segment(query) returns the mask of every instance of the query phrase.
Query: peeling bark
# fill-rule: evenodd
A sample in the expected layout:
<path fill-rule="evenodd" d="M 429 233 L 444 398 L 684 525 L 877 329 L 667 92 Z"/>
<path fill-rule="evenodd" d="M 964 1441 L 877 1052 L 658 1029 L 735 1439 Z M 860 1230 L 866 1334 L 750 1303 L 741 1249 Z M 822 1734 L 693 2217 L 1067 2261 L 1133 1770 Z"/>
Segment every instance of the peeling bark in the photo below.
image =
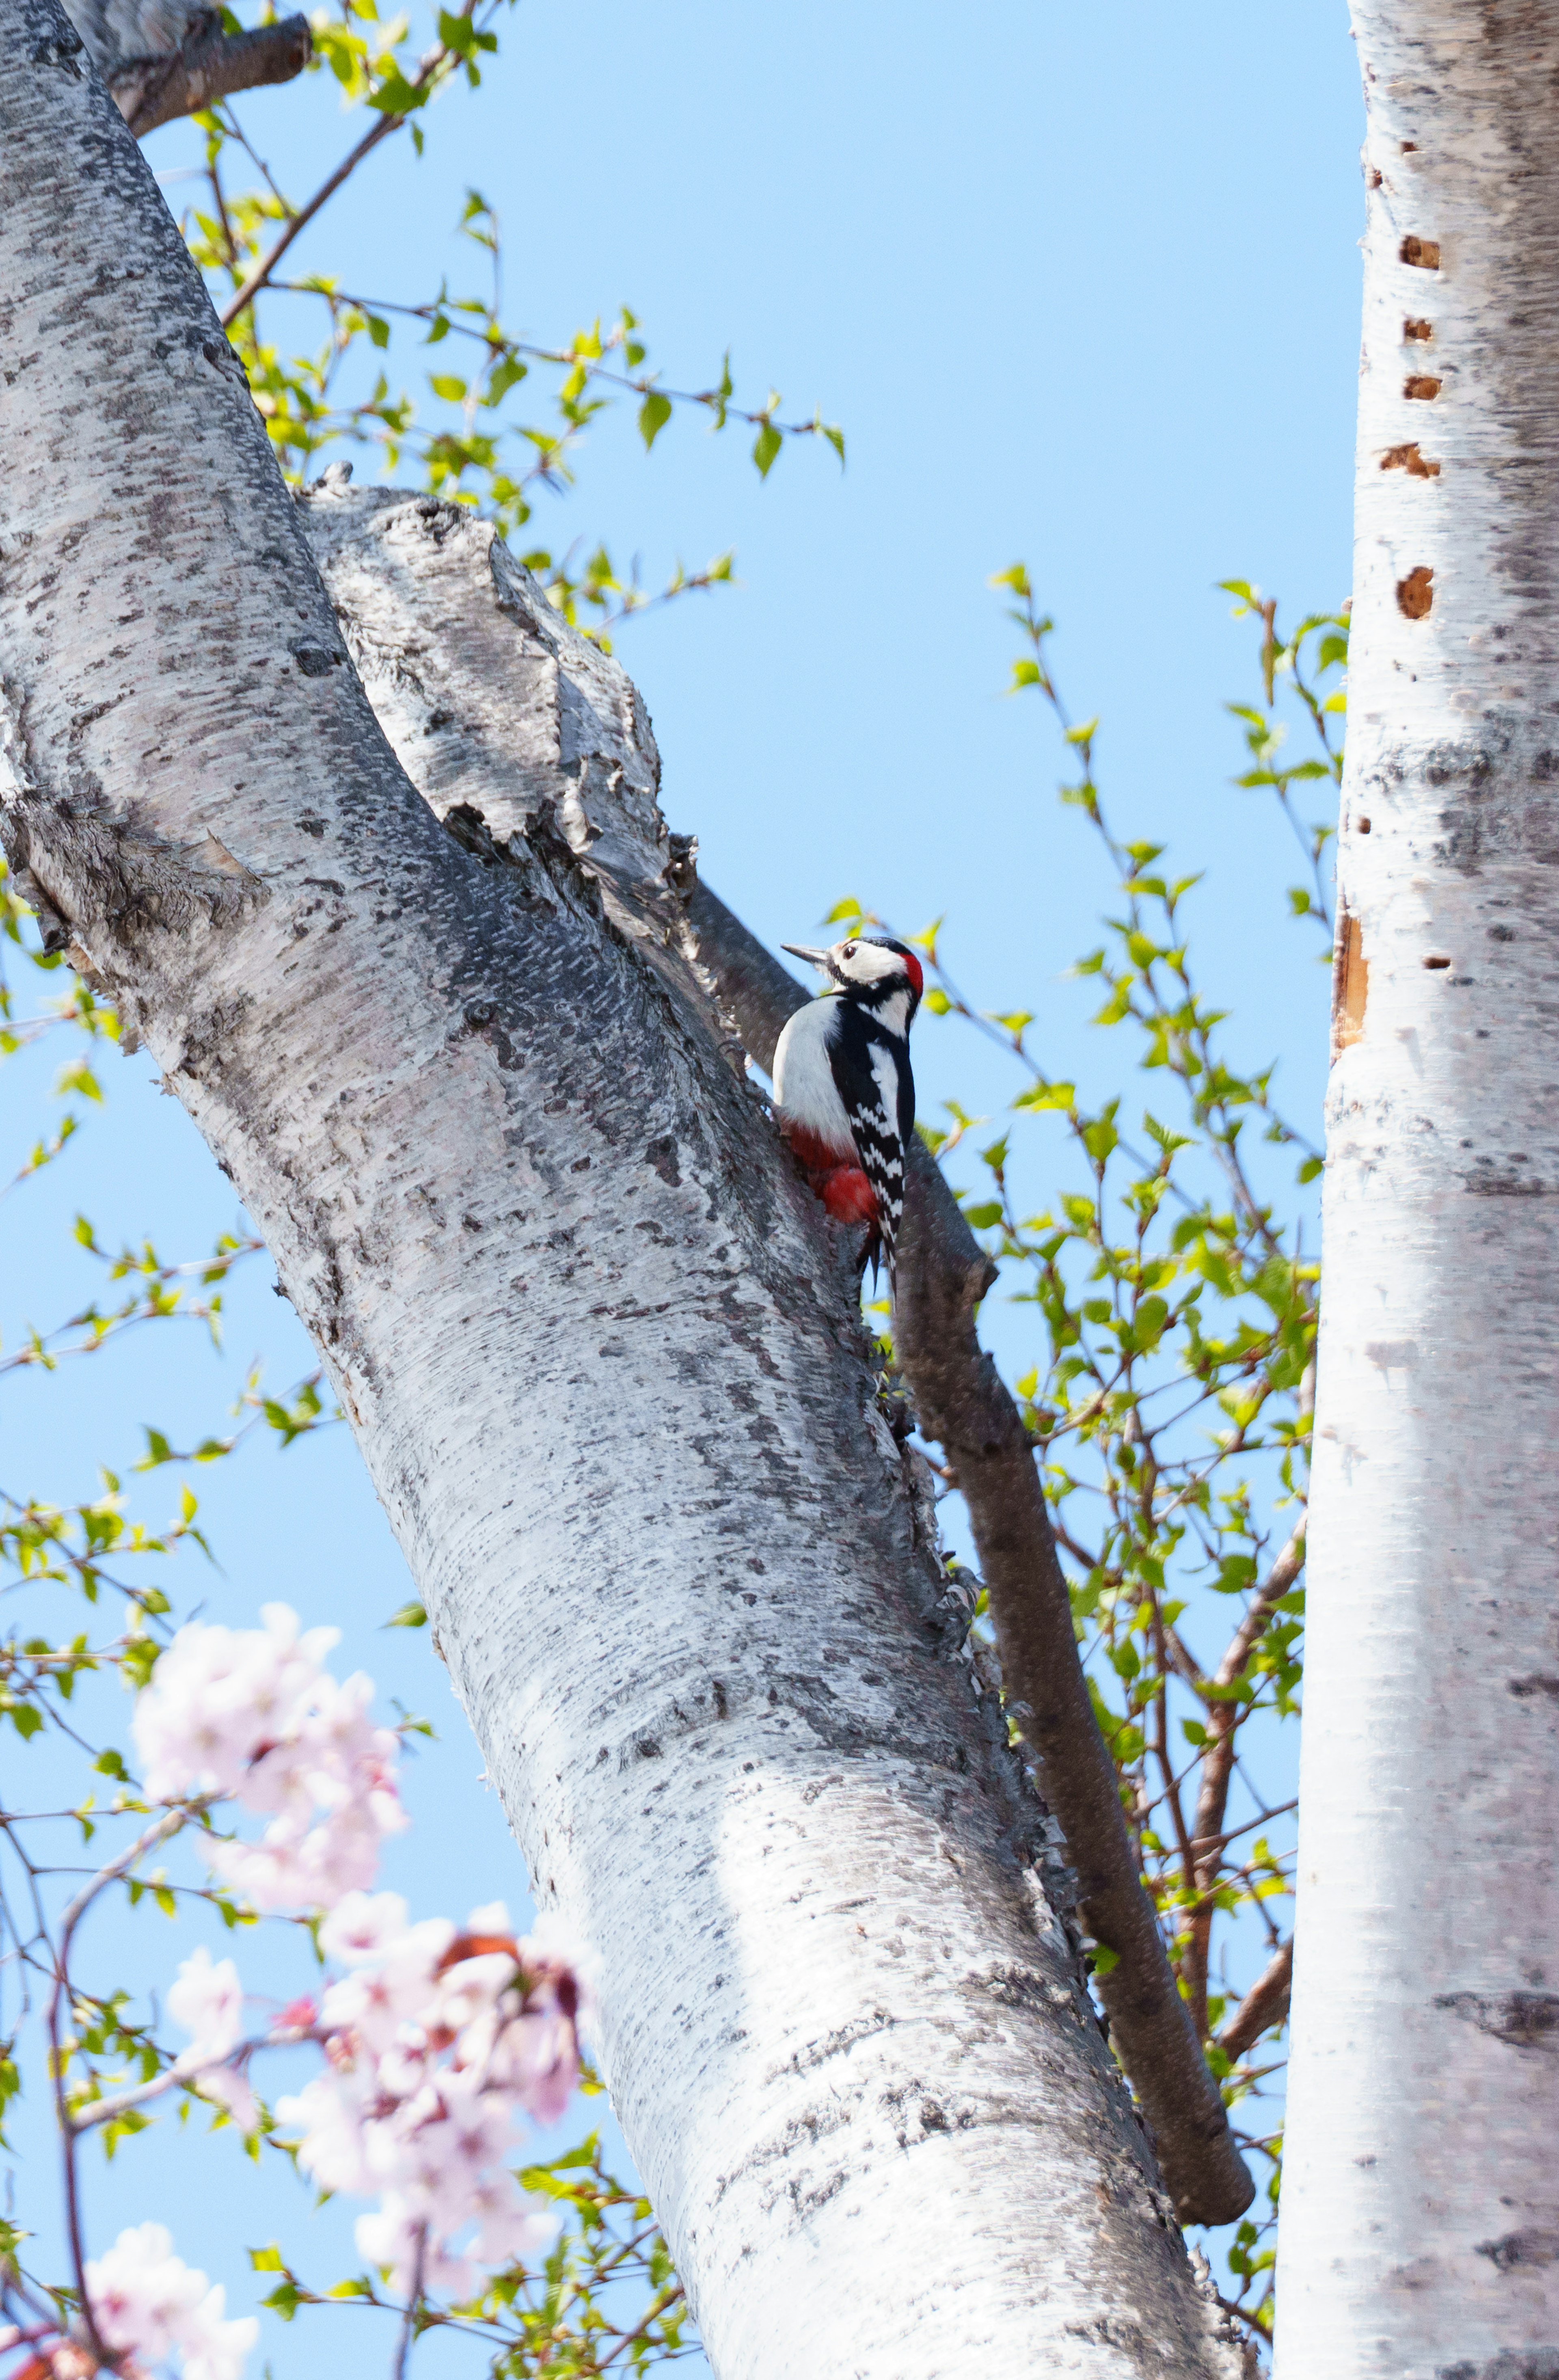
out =
<path fill-rule="evenodd" d="M 1559 2238 L 1553 2144 L 1559 2094 L 1549 2009 L 1559 1979 L 1559 1613 L 1555 1601 L 1559 1084 L 1553 1046 L 1559 1004 L 1559 455 L 1553 374 L 1559 333 L 1559 17 L 1529 0 L 1355 0 L 1369 126 L 1353 651 L 1338 879 L 1346 922 L 1330 1098 L 1287 2143 L 1282 2216 L 1277 2369 L 1285 2380 L 1472 2380 L 1559 2369 L 1559 2261 L 1519 2243 Z"/>
<path fill-rule="evenodd" d="M 421 573 L 486 568 L 492 636 L 409 641 L 353 606 L 356 656 L 411 775 L 376 722 L 234 359 L 141 158 L 53 0 L 5 0 L 0 62 L 0 808 L 6 845 L 41 905 L 151 1050 L 254 1215 L 352 1422 L 546 1909 L 558 1909 L 602 1958 L 602 2064 L 719 2372 L 777 2380 L 830 2369 L 881 2380 L 990 2369 L 1212 2380 L 1240 2360 L 1193 2278 L 1151 2154 L 1086 2000 L 1047 1830 L 968 1658 L 967 1615 L 937 1558 L 927 1487 L 880 1413 L 845 1263 L 719 1030 L 683 942 L 649 722 L 623 674 L 523 608 L 490 530 L 449 506 L 328 493 L 340 534 L 321 547 L 337 589 L 366 537 Z M 495 737 L 461 726 L 462 674 L 502 669 L 508 714 Z"/>

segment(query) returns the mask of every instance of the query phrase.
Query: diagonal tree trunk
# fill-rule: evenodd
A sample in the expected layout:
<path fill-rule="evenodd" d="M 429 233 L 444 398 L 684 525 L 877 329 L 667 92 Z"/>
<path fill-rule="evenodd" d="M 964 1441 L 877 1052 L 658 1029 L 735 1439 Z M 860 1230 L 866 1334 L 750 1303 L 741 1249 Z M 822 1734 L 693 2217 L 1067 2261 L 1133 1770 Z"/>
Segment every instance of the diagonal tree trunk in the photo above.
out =
<path fill-rule="evenodd" d="M 0 0 L 0 785 L 6 845 L 44 924 L 110 991 L 236 1182 L 332 1372 L 527 1857 L 541 1904 L 562 1911 L 602 1958 L 603 2063 L 719 2371 L 765 2380 L 827 2370 L 900 2380 L 977 2368 L 1203 2380 L 1238 2363 L 1191 2274 L 1152 2157 L 1088 2006 L 1044 1823 L 968 1663 L 964 1612 L 940 1569 L 924 1488 L 880 1412 L 845 1269 L 724 1041 L 680 941 L 649 722 L 622 674 L 507 621 L 498 557 L 490 654 L 463 642 L 457 667 L 506 671 L 511 722 L 482 759 L 483 800 L 441 825 L 393 755 L 366 699 L 237 366 L 139 152 L 53 0 Z M 457 757 L 460 724 L 420 701 L 417 656 L 389 654 L 434 771 Z M 451 544 L 469 529 L 441 507 L 408 507 L 403 533 Z"/>
<path fill-rule="evenodd" d="M 1368 201 L 1351 711 L 1339 866 L 1343 909 L 1328 1154 L 1288 2143 L 1282 2227 L 1278 2369 L 1284 2380 L 1517 2380 L 1559 2369 L 1559 2198 L 1552 2145 L 1559 2106 L 1559 1609 L 1556 1605 L 1559 1196 L 1559 13 L 1522 0 L 1355 0 L 1368 115 Z"/>
<path fill-rule="evenodd" d="M 1118 1955 L 1101 1989 L 1114 2045 L 1139 2093 L 1181 2220 L 1233 2221 L 1255 2193 L 1165 1953 L 1078 1659 L 1070 1606 L 1029 1442 L 1013 1399 L 978 1339 L 974 1313 L 993 1275 L 940 1171 L 919 1140 L 913 1143 L 895 1327 L 898 1351 L 924 1427 L 949 1456 L 967 1500 L 997 1633 L 1005 1703 L 1030 1749 L 1077 1873 L 1079 1913 L 1090 1935 Z M 350 467 L 336 466 L 304 501 L 304 525 L 366 690 L 397 755 L 435 812 L 469 835 L 475 808 L 501 844 L 548 809 L 555 786 L 544 771 L 515 779 L 512 761 L 535 731 L 516 718 L 515 637 L 562 654 L 582 686 L 601 686 L 597 713 L 632 692 L 587 643 L 561 625 L 539 585 L 466 516 L 393 492 L 347 491 Z M 666 876 L 682 899 L 697 957 L 749 1053 L 768 1071 L 783 1023 L 809 996 L 697 877 L 692 853 L 676 846 Z M 566 792 L 561 811 L 575 846 L 620 903 L 635 900 L 633 866 L 586 836 Z"/>

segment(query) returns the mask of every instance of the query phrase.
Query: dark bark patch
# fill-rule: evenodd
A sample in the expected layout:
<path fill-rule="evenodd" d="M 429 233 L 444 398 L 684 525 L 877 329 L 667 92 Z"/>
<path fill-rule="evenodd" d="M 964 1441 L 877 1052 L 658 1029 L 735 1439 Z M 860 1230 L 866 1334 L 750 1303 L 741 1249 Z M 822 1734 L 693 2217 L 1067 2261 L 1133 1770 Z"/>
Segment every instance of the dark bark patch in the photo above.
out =
<path fill-rule="evenodd" d="M 1559 1702 L 1559 1677 L 1541 1673 L 1507 1680 L 1507 1691 L 1516 1698 L 1526 1700 L 1544 1697 Z"/>
<path fill-rule="evenodd" d="M 1404 396 L 1410 400 L 1431 401 L 1440 395 L 1443 385 L 1442 379 L 1427 374 L 1413 374 L 1407 379 L 1404 385 Z"/>
<path fill-rule="evenodd" d="M 1517 2268 L 1534 2269 L 1559 2262 L 1559 2233 L 1543 2230 L 1517 2230 L 1495 2240 L 1476 2243 L 1475 2252 L 1488 2258 L 1501 2273 Z"/>
<path fill-rule="evenodd" d="M 1474 2024 L 1481 2034 L 1514 2047 L 1552 2054 L 1559 2047 L 1559 1994 L 1520 1991 L 1489 1997 L 1467 1991 L 1437 1996 L 1431 2005 Z"/>
<path fill-rule="evenodd" d="M 1436 2368 L 1435 2380 L 1559 2380 L 1559 2348 L 1541 2347 L 1531 2349 L 1502 2350 L 1492 2358 L 1478 2364 L 1469 2360 Z"/>
<path fill-rule="evenodd" d="M 1413 267 L 1427 270 L 1438 270 L 1441 263 L 1441 249 L 1438 242 L 1409 235 L 1404 237 L 1399 249 L 1400 261 Z"/>
<path fill-rule="evenodd" d="M 323 678 L 334 668 L 344 664 L 347 657 L 343 650 L 327 649 L 307 643 L 300 643 L 290 648 L 300 673 L 308 678 Z"/>
<path fill-rule="evenodd" d="M 1408 318 L 1403 324 L 1403 337 L 1405 342 L 1428 342 L 1433 338 L 1433 323 L 1420 318 Z"/>

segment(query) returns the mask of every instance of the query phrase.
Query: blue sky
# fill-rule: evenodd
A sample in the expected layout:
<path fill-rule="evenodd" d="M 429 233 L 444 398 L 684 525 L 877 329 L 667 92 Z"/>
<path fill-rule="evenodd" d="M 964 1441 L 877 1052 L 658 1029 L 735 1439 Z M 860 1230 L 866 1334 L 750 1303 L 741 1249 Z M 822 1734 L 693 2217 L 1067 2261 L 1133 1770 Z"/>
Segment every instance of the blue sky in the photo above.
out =
<path fill-rule="evenodd" d="M 1314 1127 L 1324 1066 L 1324 982 L 1306 940 L 1281 923 L 1292 866 L 1280 820 L 1228 784 L 1241 753 L 1220 702 L 1253 689 L 1252 643 L 1215 581 L 1247 575 L 1297 609 L 1334 605 L 1347 590 L 1360 209 L 1356 69 L 1343 6 L 1036 6 L 746 8 L 520 7 L 480 96 L 453 95 L 430 113 L 420 165 L 396 137 L 321 224 L 301 259 L 377 296 L 414 298 L 465 269 L 449 231 L 472 184 L 501 215 L 511 324 L 542 342 L 631 303 L 673 384 L 704 385 L 730 346 L 739 387 L 844 424 L 849 465 L 798 446 L 760 484 L 740 439 L 675 420 L 647 460 L 624 413 L 591 436 L 575 493 L 527 534 L 641 554 L 646 578 L 735 546 L 739 584 L 630 625 L 616 649 L 648 697 L 663 754 L 667 818 L 700 835 L 706 876 L 770 942 L 806 938 L 843 893 L 912 929 L 945 913 L 944 951 L 979 1004 L 1033 1008 L 1051 1070 L 1106 1088 L 1114 1057 L 1066 975 L 1110 888 L 1080 822 L 1054 801 L 1063 760 L 1034 701 L 1003 697 L 1017 642 L 986 578 L 1020 555 L 1059 625 L 1055 660 L 1076 712 L 1102 716 L 1098 769 L 1118 826 L 1170 841 L 1184 868 L 1210 870 L 1197 900 L 1206 967 L 1248 1060 L 1278 1055 L 1287 1104 Z M 335 1430 L 278 1455 L 261 1446 L 200 1479 L 220 1570 L 206 1587 L 213 1611 L 245 1621 L 274 1596 L 347 1630 L 342 1658 L 437 1721 L 442 1740 L 412 1771 L 417 1831 L 394 1852 L 389 1876 L 424 1912 L 523 1894 L 523 1880 L 476 1753 L 424 1638 L 379 1625 L 408 1593 L 404 1570 L 348 1438 Z M 231 1195 L 175 1102 L 156 1096 L 144 1060 L 108 1060 L 108 1104 L 63 1160 L 0 1208 L 0 1330 L 55 1319 L 96 1286 L 68 1225 L 84 1209 L 106 1241 L 152 1233 L 165 1255 L 197 1255 L 235 1217 Z M 216 1424 L 252 1356 L 286 1385 L 313 1359 L 261 1261 L 232 1289 L 225 1358 L 164 1329 L 70 1370 L 0 1378 L 0 1485 L 65 1501 L 90 1491 L 99 1461 L 127 1467 L 151 1422 L 177 1440 Z M 309 2228 L 286 2178 L 254 2187 L 230 2149 L 163 2126 L 93 2185 L 104 2228 L 164 2207 L 185 2252 L 248 2300 L 239 2244 Z M 257 144 L 301 187 L 353 137 L 323 77 L 243 108 Z M 918 1037 L 922 1111 L 1001 1099 L 996 1062 L 929 1019 Z M 0 1176 L 33 1135 L 53 1058 L 16 1061 L 0 1079 Z M 341 2334 L 325 2318 L 266 2337 L 278 2373 L 323 2373 Z M 104 1959 L 152 1973 L 166 1947 L 142 1919 L 138 1936 L 104 1930 Z M 175 126 L 149 144 L 158 170 L 177 173 L 192 136 Z M 160 1473 L 136 1490 L 150 1516 L 173 1494 Z M 993 1315 L 997 1343 L 1017 1361 L 1018 1325 Z"/>

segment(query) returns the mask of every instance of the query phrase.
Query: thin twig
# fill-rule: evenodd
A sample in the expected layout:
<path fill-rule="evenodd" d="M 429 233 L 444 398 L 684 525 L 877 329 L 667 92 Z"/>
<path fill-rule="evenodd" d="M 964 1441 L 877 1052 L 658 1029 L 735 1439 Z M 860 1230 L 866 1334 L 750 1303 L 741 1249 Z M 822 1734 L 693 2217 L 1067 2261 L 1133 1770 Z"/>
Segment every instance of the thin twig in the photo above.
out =
<path fill-rule="evenodd" d="M 268 284 L 272 272 L 298 237 L 350 175 L 384 139 L 408 122 L 409 112 L 384 114 L 292 218 L 265 258 L 256 265 L 219 317 L 225 330 L 228 328 Z M 429 50 L 408 84 L 414 91 L 422 91 L 454 53 L 442 42 Z M 476 0 L 465 0 L 459 13 L 463 19 L 471 18 Z"/>
<path fill-rule="evenodd" d="M 417 2317 L 422 2295 L 429 2226 L 425 2223 L 419 2227 L 411 2284 L 398 2338 L 393 2371 L 393 2380 L 405 2380 L 410 2352 L 417 2335 Z"/>

